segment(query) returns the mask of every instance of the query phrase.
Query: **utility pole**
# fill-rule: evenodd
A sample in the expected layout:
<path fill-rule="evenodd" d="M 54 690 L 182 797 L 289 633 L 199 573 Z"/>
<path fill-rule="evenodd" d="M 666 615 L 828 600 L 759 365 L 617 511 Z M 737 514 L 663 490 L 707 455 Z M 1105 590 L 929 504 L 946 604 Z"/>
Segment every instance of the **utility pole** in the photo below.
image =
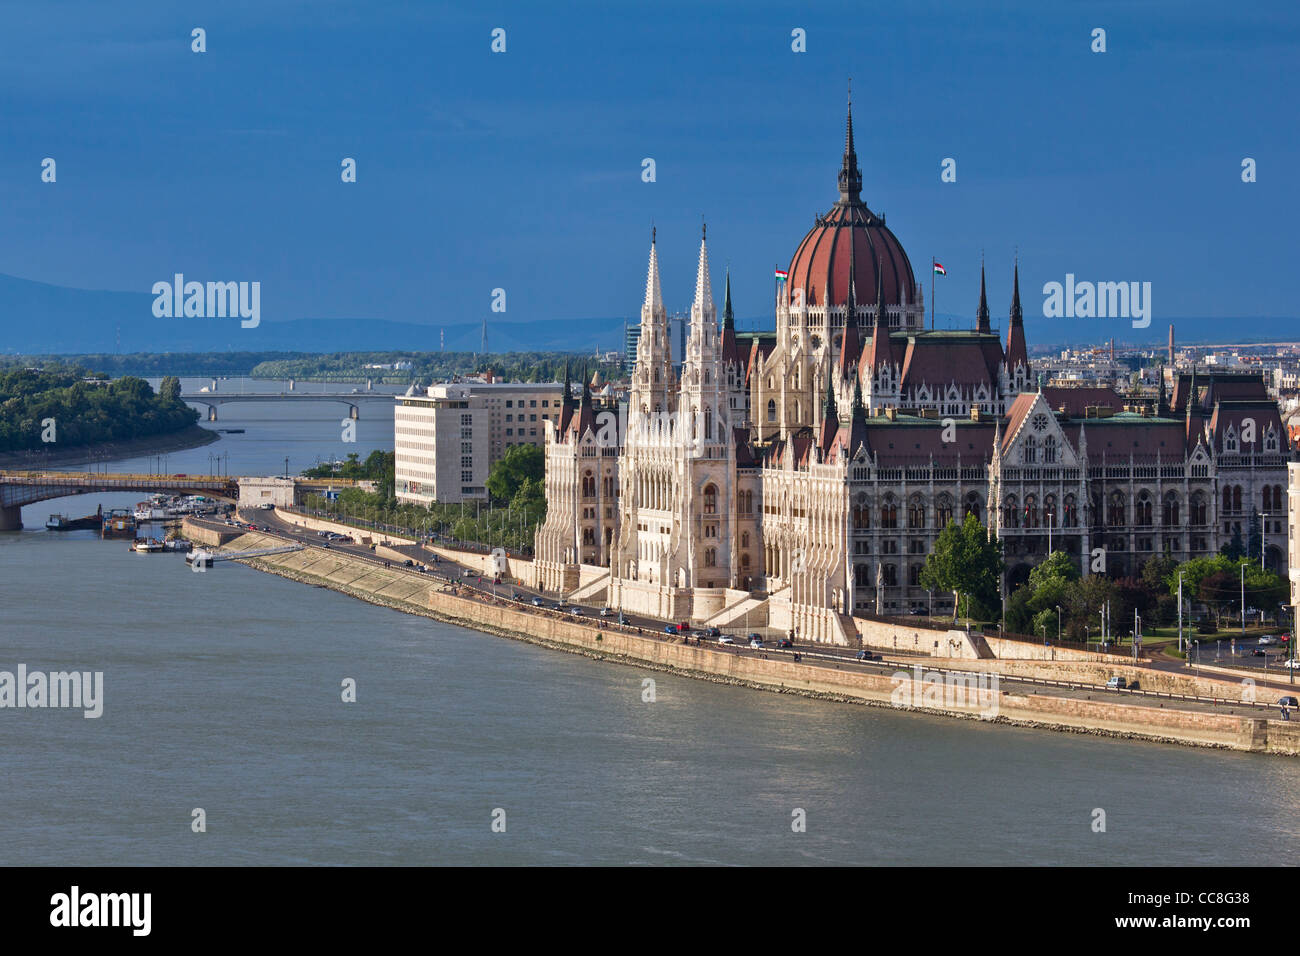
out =
<path fill-rule="evenodd" d="M 1245 614 L 1244 591 L 1244 582 L 1245 562 L 1243 561 L 1241 565 L 1241 631 L 1244 641 L 1245 631 Z"/>
<path fill-rule="evenodd" d="M 1179 573 L 1178 594 L 1178 647 L 1181 654 L 1183 651 L 1183 573 L 1180 569 Z"/>

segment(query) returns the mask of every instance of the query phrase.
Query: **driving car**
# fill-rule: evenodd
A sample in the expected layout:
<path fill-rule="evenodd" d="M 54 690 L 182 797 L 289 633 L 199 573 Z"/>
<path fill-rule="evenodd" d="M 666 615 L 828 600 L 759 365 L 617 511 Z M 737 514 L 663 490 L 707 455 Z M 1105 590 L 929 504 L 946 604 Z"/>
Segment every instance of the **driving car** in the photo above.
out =
<path fill-rule="evenodd" d="M 787 638 L 782 638 L 778 643 L 778 647 L 783 649 L 792 648 L 793 646 L 793 642 Z"/>
<path fill-rule="evenodd" d="M 877 654 L 865 649 L 864 649 L 857 652 L 856 659 L 864 661 L 872 661 L 881 659 L 881 655 Z"/>
<path fill-rule="evenodd" d="M 1300 701 L 1294 696 L 1283 696 L 1277 700 L 1277 706 L 1294 707 L 1300 707 Z"/>
<path fill-rule="evenodd" d="M 760 639 L 755 638 L 749 641 L 749 647 L 761 649 L 765 647 L 764 642 Z"/>
<path fill-rule="evenodd" d="M 583 609 L 577 606 L 573 606 L 568 609 L 570 614 L 574 616 L 583 616 Z"/>
<path fill-rule="evenodd" d="M 1111 676 L 1105 685 L 1106 689 L 1118 690 L 1119 689 L 1126 689 L 1127 685 L 1126 678 L 1119 676 Z"/>
<path fill-rule="evenodd" d="M 674 634 L 678 633 L 676 625 L 666 625 L 663 630 L 665 634 Z"/>
<path fill-rule="evenodd" d="M 1300 661 L 1294 658 L 1284 662 L 1282 666 L 1288 669 L 1293 669 L 1300 668 Z"/>
<path fill-rule="evenodd" d="M 718 638 L 718 643 L 722 645 L 735 645 L 735 641 L 731 637 L 726 635 L 722 635 L 722 636 Z"/>
<path fill-rule="evenodd" d="M 543 600 L 537 596 L 532 597 L 532 604 L 537 607 L 541 607 L 543 604 Z"/>
<path fill-rule="evenodd" d="M 721 632 L 717 626 L 707 628 L 704 632 L 706 636 L 715 638 L 721 636 Z"/>
<path fill-rule="evenodd" d="M 1260 645 L 1275 645 L 1279 642 L 1276 637 L 1271 635 L 1264 635 L 1259 638 L 1257 642 Z"/>
<path fill-rule="evenodd" d="M 608 617 L 614 613 L 612 609 L 608 607 L 602 607 L 599 612 L 599 616 L 603 618 Z"/>

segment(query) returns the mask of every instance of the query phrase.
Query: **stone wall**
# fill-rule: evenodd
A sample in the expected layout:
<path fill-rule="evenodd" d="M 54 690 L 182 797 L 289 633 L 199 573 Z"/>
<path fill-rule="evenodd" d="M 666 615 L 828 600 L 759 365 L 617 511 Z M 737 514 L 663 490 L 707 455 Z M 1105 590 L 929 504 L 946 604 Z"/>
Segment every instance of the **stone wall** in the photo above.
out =
<path fill-rule="evenodd" d="M 794 662 L 787 659 L 742 654 L 714 645 L 684 645 L 664 635 L 635 635 L 549 612 L 519 608 L 508 602 L 454 594 L 424 577 L 310 547 L 302 551 L 255 560 L 254 565 L 302 581 L 322 584 L 368 601 L 515 638 L 654 669 L 761 688 L 885 706 L 896 706 L 961 717 L 977 717 L 985 708 L 979 704 L 905 703 L 926 700 L 911 676 Z M 1033 693 L 998 691 L 996 698 L 996 721 L 1106 735 L 1139 738 L 1196 745 L 1292 754 L 1300 753 L 1300 725 L 1260 716 L 1217 712 L 1195 712 L 1110 700 L 1071 699 Z M 978 669 L 975 665 L 1007 665 L 1015 662 L 963 662 L 964 669 Z M 1081 661 L 1076 667 L 1101 668 Z"/>

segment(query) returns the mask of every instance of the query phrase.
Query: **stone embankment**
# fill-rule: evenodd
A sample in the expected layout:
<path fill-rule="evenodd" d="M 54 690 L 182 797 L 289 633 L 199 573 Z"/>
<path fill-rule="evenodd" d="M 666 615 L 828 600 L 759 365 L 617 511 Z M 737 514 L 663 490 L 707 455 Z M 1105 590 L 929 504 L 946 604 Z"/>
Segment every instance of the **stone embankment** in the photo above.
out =
<path fill-rule="evenodd" d="M 1300 724 L 1270 718 L 1267 711 L 1245 707 L 1210 709 L 1178 708 L 1176 701 L 1138 702 L 1139 698 L 1096 699 L 1025 690 L 1022 686 L 955 693 L 934 681 L 933 672 L 950 665 L 966 671 L 992 669 L 995 664 L 1030 666 L 1030 662 L 956 661 L 947 663 L 933 659 L 916 662 L 931 670 L 927 679 L 917 680 L 905 663 L 896 672 L 741 653 L 715 645 L 686 645 L 660 635 L 628 633 L 583 620 L 522 606 L 463 588 L 456 594 L 446 582 L 360 558 L 309 547 L 303 551 L 249 560 L 252 566 L 300 582 L 323 587 L 396 610 L 591 657 L 694 678 L 804 696 L 1070 732 L 1276 754 L 1300 755 Z M 230 551 L 266 547 L 279 539 L 247 532 L 222 543 Z M 1089 681 L 1103 675 L 1104 665 L 1079 661 L 1074 666 L 1087 668 Z M 1226 683 L 1210 696 L 1230 697 Z"/>

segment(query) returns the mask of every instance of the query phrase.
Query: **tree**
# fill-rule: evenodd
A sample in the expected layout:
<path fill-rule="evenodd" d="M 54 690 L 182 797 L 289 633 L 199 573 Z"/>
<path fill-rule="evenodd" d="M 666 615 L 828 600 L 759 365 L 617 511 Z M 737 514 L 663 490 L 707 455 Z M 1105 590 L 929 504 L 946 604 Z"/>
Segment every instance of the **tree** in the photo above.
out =
<path fill-rule="evenodd" d="M 954 622 L 964 609 L 968 617 L 974 608 L 972 602 L 986 613 L 998 604 L 999 584 L 1003 566 L 1000 541 L 989 538 L 986 528 L 973 516 L 968 514 L 961 525 L 952 520 L 940 534 L 919 575 L 921 586 L 929 590 L 950 591 L 955 595 Z"/>
<path fill-rule="evenodd" d="M 509 502 L 528 479 L 541 481 L 544 476 L 544 452 L 540 447 L 527 444 L 513 445 L 491 466 L 486 484 L 487 489 L 494 502 L 501 504 Z"/>
<path fill-rule="evenodd" d="M 180 401 L 181 391 L 181 384 L 178 377 L 169 375 L 163 378 L 158 391 L 158 395 L 162 402 L 166 404 L 172 404 Z"/>

